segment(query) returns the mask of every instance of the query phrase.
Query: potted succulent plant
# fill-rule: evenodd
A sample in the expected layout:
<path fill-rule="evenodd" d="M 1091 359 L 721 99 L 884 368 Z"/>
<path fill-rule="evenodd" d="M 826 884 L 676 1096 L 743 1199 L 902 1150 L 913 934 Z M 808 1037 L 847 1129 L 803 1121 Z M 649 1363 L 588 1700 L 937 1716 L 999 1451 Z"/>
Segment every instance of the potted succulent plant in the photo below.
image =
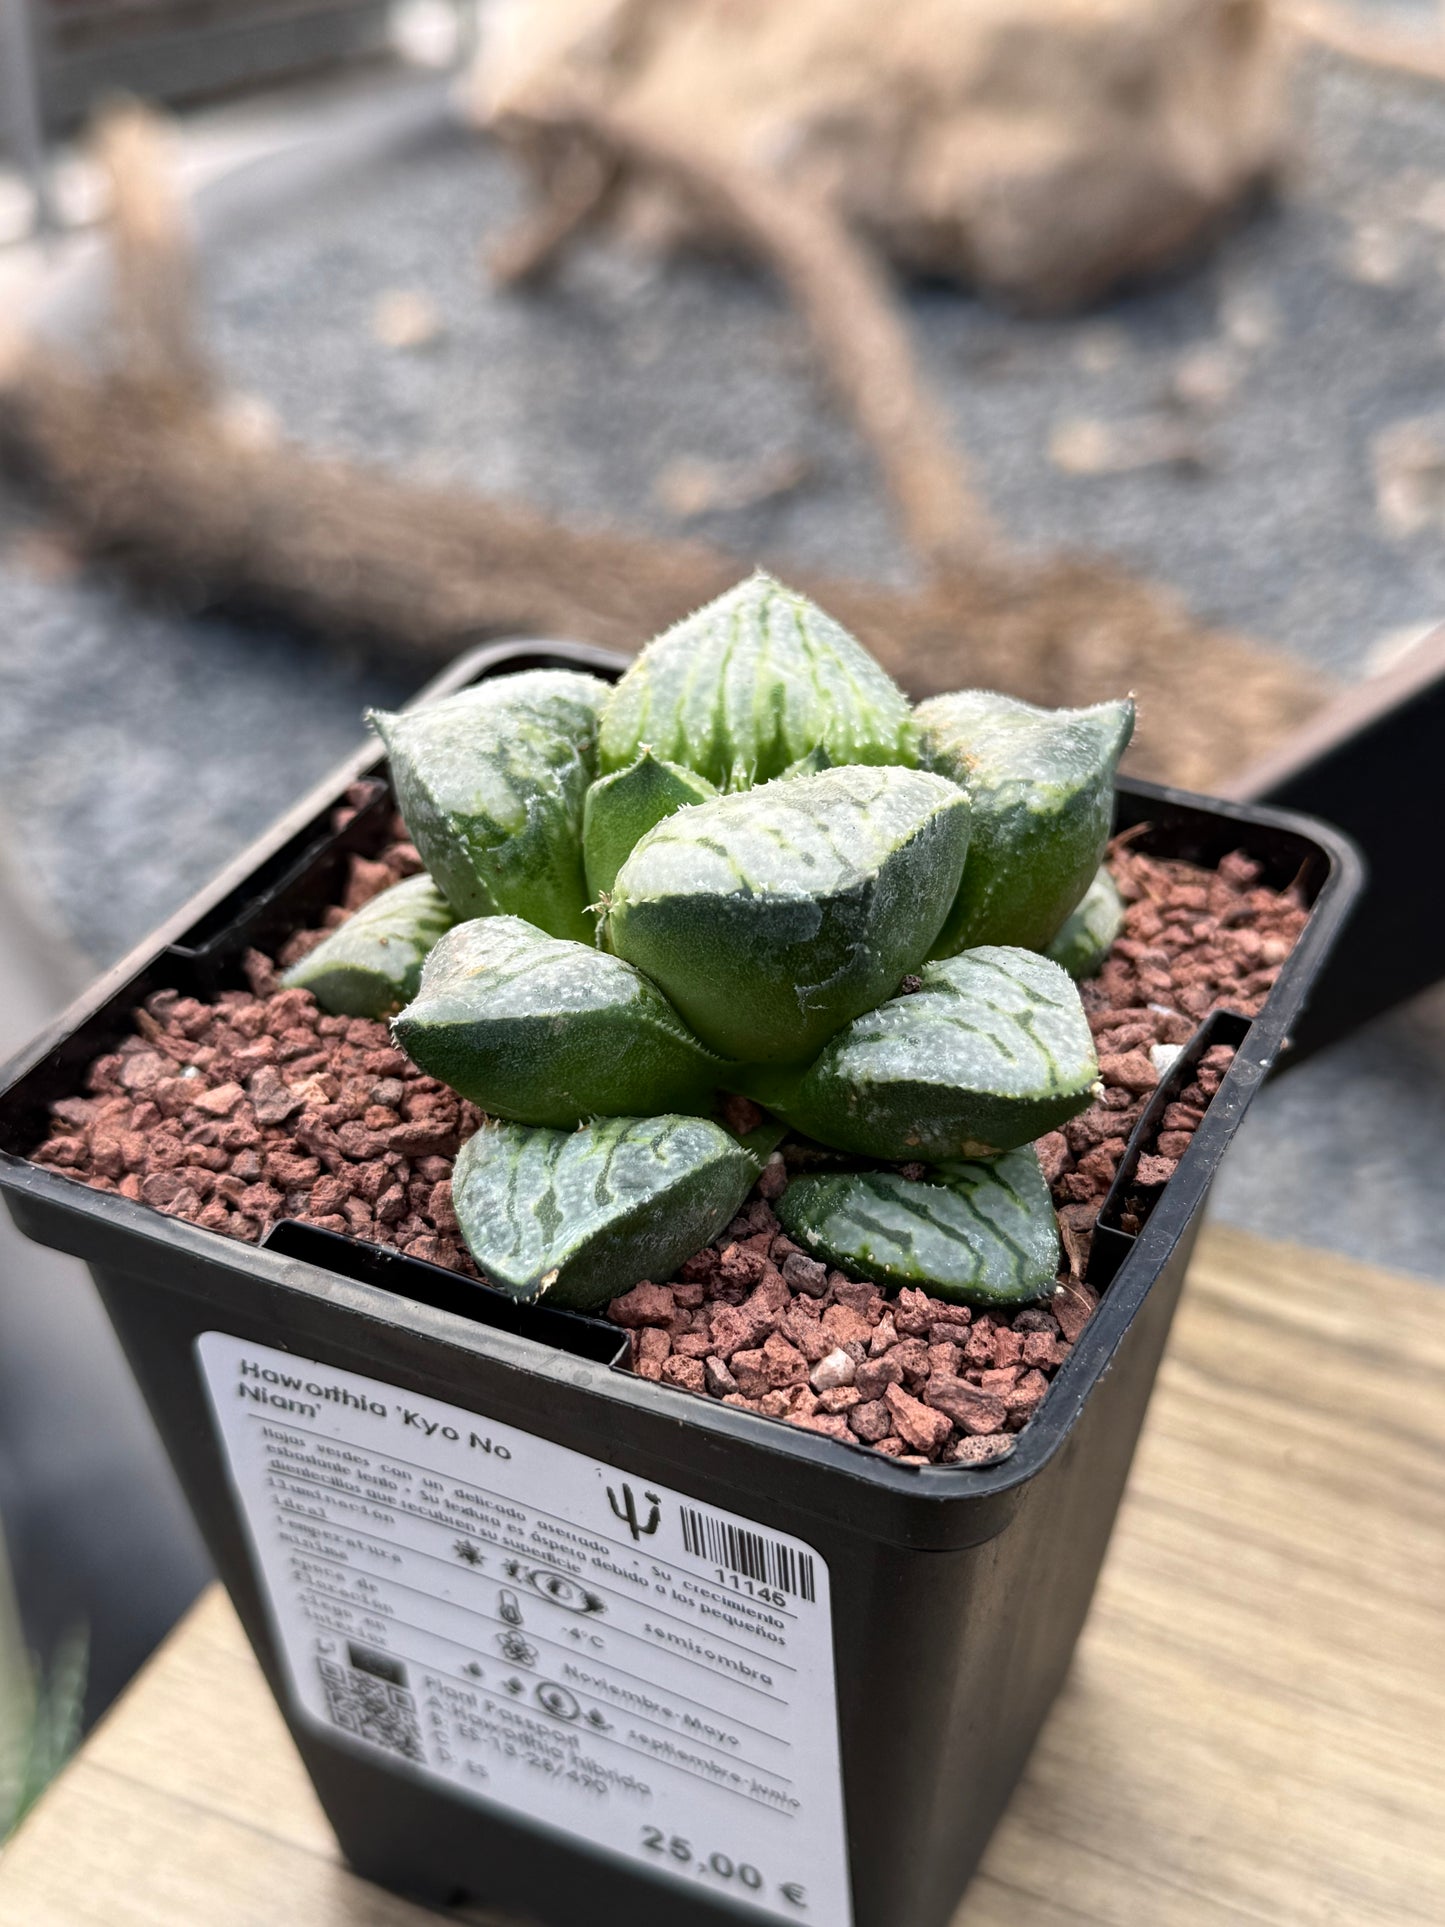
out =
<path fill-rule="evenodd" d="M 1055 1291 L 1060 1250 L 1053 1205 L 1032 1145 L 1090 1103 L 1099 1075 L 1093 1040 L 1075 984 L 1045 952 L 1094 885 L 1111 827 L 1114 775 L 1134 722 L 1128 700 L 1055 714 L 977 691 L 926 703 L 917 715 L 854 639 L 807 600 L 758 574 L 653 643 L 615 686 L 564 670 L 520 672 L 401 716 L 375 716 L 406 825 L 430 874 L 396 883 L 287 973 L 331 1012 L 387 1016 L 408 1058 L 477 1105 L 489 1120 L 461 1149 L 451 1203 L 483 1276 L 519 1297 L 596 1310 L 641 1279 L 667 1278 L 733 1220 L 785 1128 L 838 1155 L 839 1168 L 796 1179 L 777 1202 L 784 1227 L 806 1251 L 845 1271 L 984 1306 L 1035 1301 Z M 754 1100 L 771 1119 L 739 1137 L 714 1117 L 729 1096 Z M 1064 942 L 1086 969 L 1113 937 L 1107 915 L 1096 951 L 1071 931 Z"/>
<path fill-rule="evenodd" d="M 374 719 L 390 780 L 360 763 L 30 1052 L 4 1103 L 4 1178 L 21 1228 L 86 1256 L 346 1851 L 363 1872 L 437 1898 L 472 1897 L 560 1924 L 586 1906 L 648 1922 L 764 1918 L 900 1927 L 947 1918 L 1061 1679 L 1094 1583 L 1209 1178 L 1251 1088 L 1273 1059 L 1354 887 L 1350 852 L 1320 827 L 1115 783 L 1134 717 L 1126 698 L 1064 713 L 973 690 L 912 707 L 854 639 L 808 601 L 759 574 L 655 640 L 613 681 L 610 660 L 559 645 L 474 658 L 433 701 Z"/>

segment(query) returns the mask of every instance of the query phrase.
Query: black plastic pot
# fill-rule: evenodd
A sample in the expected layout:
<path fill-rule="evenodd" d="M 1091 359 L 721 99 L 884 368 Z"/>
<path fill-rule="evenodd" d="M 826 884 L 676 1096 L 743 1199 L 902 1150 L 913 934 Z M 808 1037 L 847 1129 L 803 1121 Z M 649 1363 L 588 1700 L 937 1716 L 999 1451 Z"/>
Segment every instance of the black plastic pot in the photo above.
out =
<path fill-rule="evenodd" d="M 1136 1140 L 1212 1041 L 1238 1045 L 1233 1065 L 1182 1162 L 1133 1237 L 1120 1228 L 1121 1200 L 1138 1202 L 1136 1142 L 1105 1208 L 1090 1271 L 1104 1299 L 1011 1458 L 991 1468 L 914 1467 L 630 1375 L 615 1328 L 591 1318 L 524 1307 L 450 1272 L 297 1223 L 277 1225 L 261 1249 L 239 1244 L 26 1162 L 54 1100 L 75 1091 L 84 1065 L 127 1033 L 132 1006 L 161 986 L 204 997 L 238 981 L 241 951 L 277 940 L 335 898 L 348 853 L 380 842 L 391 806 L 374 750 L 366 750 L 93 991 L 24 1056 L 0 1104 L 0 1178 L 20 1229 L 87 1261 L 211 1548 L 349 1860 L 366 1876 L 437 1901 L 476 1900 L 560 1927 L 588 1918 L 656 1927 L 729 1919 L 809 1920 L 836 1927 L 931 1927 L 947 1919 L 981 1854 L 1066 1670 L 1093 1591 L 1209 1185 L 1251 1095 L 1278 1057 L 1361 880 L 1353 848 L 1319 823 L 1131 783 L 1118 791 L 1118 826 L 1146 825 L 1140 847 L 1209 864 L 1243 847 L 1277 887 L 1299 878 L 1313 911 L 1260 1016 L 1215 1012 L 1166 1079 Z M 564 664 L 615 673 L 616 658 L 576 646 L 535 644 L 474 651 L 431 694 L 507 669 Z M 329 823 L 342 788 L 374 773 L 374 800 L 338 834 Z"/>

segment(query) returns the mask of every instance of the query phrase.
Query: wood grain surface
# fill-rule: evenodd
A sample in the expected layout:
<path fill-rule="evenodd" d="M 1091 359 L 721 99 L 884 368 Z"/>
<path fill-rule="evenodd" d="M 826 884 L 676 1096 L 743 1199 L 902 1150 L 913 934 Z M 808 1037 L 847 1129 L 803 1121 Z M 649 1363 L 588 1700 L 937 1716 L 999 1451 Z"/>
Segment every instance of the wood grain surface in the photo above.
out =
<path fill-rule="evenodd" d="M 1212 1229 L 1202 1240 L 1094 1610 L 1068 1683 L 953 1927 L 1216 1927 L 1245 1922 L 1280 1927 L 1440 1927 L 1445 1903 L 1445 1291 L 1323 1254 Z M 438 1918 L 347 1873 L 224 1596 L 204 1597 L 32 1815 L 0 1861 L 0 1924 L 15 1927 L 418 1927 Z"/>

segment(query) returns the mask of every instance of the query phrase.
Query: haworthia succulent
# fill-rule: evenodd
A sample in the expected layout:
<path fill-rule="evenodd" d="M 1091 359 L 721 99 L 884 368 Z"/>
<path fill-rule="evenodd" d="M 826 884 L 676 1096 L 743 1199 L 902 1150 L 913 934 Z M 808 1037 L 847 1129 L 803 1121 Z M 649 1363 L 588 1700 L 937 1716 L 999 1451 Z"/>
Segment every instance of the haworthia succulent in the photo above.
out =
<path fill-rule="evenodd" d="M 735 1216 L 758 1172 L 758 1163 L 725 1130 L 704 1119 L 666 1114 L 655 1118 L 604 1118 L 576 1132 L 488 1123 L 464 1144 L 453 1169 L 452 1202 L 468 1248 L 488 1280 L 516 1298 L 581 1310 L 595 1309 L 643 1279 L 665 1280 L 685 1258 L 705 1245 Z"/>
<path fill-rule="evenodd" d="M 1064 968 L 1077 980 L 1097 975 L 1125 924 L 1124 903 L 1107 868 L 1101 867 L 1080 903 L 1067 920 L 1045 954 Z"/>
<path fill-rule="evenodd" d="M 960 789 L 938 776 L 895 768 L 845 767 L 704 802 L 656 826 L 635 848 L 616 878 L 603 933 L 611 948 L 657 981 L 704 1044 L 724 1057 L 765 1062 L 805 1062 L 840 1026 L 890 993 L 928 951 L 957 890 L 968 842 L 968 805 Z"/>
<path fill-rule="evenodd" d="M 387 749 L 398 805 L 422 858 L 459 917 L 509 913 L 524 916 L 552 935 L 588 939 L 592 932 L 582 858 L 581 829 L 585 793 L 594 774 L 597 712 L 609 689 L 598 678 L 543 669 L 492 679 L 443 700 L 399 713 L 371 712 L 371 719 Z"/>
<path fill-rule="evenodd" d="M 1059 1261 L 1058 1223 L 1036 1153 L 1029 1146 L 988 1161 L 940 1165 L 921 1182 L 887 1171 L 839 1173 L 795 1178 L 775 1207 L 787 1234 L 806 1250 L 856 1278 L 924 1288 L 938 1296 L 979 1306 L 1010 1306 L 1038 1299 L 1053 1289 Z"/>
<path fill-rule="evenodd" d="M 1087 1106 L 1099 1071 L 1091 1034 L 1076 987 L 1060 967 L 1030 951 L 985 946 L 925 967 L 918 992 L 896 997 L 855 1020 L 833 1040 L 790 1089 L 753 1083 L 748 1091 L 811 1137 L 841 1150 L 888 1160 L 933 1162 L 994 1155 L 1037 1139 Z"/>
<path fill-rule="evenodd" d="M 390 1014 L 417 992 L 425 957 L 453 925 L 453 913 L 429 876 L 410 877 L 381 892 L 353 914 L 350 919 L 283 975 L 284 985 L 310 990 L 324 1010 L 332 1014 L 377 1018 Z"/>
<path fill-rule="evenodd" d="M 1134 703 L 1124 700 L 1076 710 L 1046 710 L 993 692 L 965 691 L 930 699 L 917 709 L 921 764 L 956 781 L 967 791 L 974 810 L 972 843 L 958 898 L 934 949 L 937 956 L 994 943 L 1044 950 L 1084 895 L 1101 862 L 1112 822 L 1114 774 L 1133 730 Z"/>
<path fill-rule="evenodd" d="M 493 917 L 461 924 L 439 943 L 427 962 L 416 998 L 393 1023 L 394 1035 L 413 1061 L 492 1114 L 532 1124 L 570 1127 L 589 1117 L 710 1110 L 721 1066 L 693 1037 L 661 992 L 627 962 L 586 945 L 549 937 L 517 917 Z"/>
<path fill-rule="evenodd" d="M 912 764 L 916 758 L 909 705 L 894 683 L 851 635 L 811 601 L 759 572 L 650 642 L 617 684 L 604 710 L 600 743 L 603 771 L 622 769 L 649 743 L 658 755 L 693 769 L 722 789 L 739 789 L 776 776 L 820 745 L 832 764 Z"/>
<path fill-rule="evenodd" d="M 587 888 L 594 902 L 611 889 L 618 871 L 644 833 L 682 808 L 717 795 L 713 785 L 693 771 L 664 760 L 646 749 L 625 769 L 595 781 L 586 793 L 583 821 L 583 847 Z"/>

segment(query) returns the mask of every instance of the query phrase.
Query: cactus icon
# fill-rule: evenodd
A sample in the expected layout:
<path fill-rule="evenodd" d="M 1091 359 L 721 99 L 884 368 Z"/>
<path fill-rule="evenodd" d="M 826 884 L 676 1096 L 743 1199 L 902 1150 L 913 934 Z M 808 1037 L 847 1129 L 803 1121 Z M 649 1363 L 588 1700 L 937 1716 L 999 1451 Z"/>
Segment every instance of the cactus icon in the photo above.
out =
<path fill-rule="evenodd" d="M 629 1484 L 624 1483 L 622 1487 L 624 1497 L 621 1505 L 612 1487 L 607 1488 L 610 1507 L 616 1517 L 626 1524 L 634 1541 L 639 1541 L 641 1537 L 655 1534 L 660 1522 L 660 1501 L 656 1493 L 646 1492 L 643 1497 L 651 1505 L 645 1524 L 640 1518 L 635 1497 Z"/>

